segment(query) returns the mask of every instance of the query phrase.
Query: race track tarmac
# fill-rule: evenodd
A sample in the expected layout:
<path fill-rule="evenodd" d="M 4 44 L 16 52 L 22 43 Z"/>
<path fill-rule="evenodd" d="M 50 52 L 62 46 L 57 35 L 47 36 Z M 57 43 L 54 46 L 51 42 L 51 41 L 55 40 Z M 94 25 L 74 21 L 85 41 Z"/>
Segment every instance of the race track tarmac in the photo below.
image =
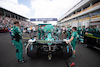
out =
<path fill-rule="evenodd" d="M 26 60 L 27 58 L 27 62 L 25 63 L 18 63 L 17 60 L 15 51 L 16 51 L 14 46 L 11 45 L 11 39 L 9 33 L 3 34 L 4 33 L 0 33 L 0 67 L 68 67 L 66 63 L 67 62 L 71 62 L 73 61 L 76 65 L 76 67 L 100 67 L 100 51 L 96 50 L 96 49 L 84 47 L 83 44 L 77 44 L 76 47 L 76 57 L 74 58 L 70 58 L 68 59 L 57 56 L 53 56 L 51 61 L 48 61 L 47 57 L 46 55 L 42 55 L 38 57 L 34 58 L 30 58 L 26 55 L 24 50 L 25 48 L 23 45 L 23 55 Z"/>

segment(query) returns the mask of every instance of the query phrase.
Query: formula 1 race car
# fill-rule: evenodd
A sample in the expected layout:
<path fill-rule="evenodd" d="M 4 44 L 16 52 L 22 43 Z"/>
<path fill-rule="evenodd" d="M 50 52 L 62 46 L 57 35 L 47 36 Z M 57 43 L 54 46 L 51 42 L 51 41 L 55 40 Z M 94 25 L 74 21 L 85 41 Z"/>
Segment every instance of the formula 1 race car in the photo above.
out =
<path fill-rule="evenodd" d="M 32 38 L 34 39 L 29 39 L 28 42 L 27 47 L 26 45 L 25 51 L 29 58 L 30 57 L 35 57 L 40 54 L 48 54 L 48 59 L 51 60 L 52 55 L 56 54 L 57 55 L 62 55 L 63 57 L 67 57 L 67 58 L 72 56 L 73 52 L 72 53 L 73 50 L 71 44 L 68 44 L 65 42 L 69 40 L 67 39 L 63 39 L 63 40 L 59 38 L 53 34 L 53 26 L 52 25 L 48 25 L 44 27 L 45 35 L 40 38 L 42 39 L 36 39 L 36 37 Z"/>

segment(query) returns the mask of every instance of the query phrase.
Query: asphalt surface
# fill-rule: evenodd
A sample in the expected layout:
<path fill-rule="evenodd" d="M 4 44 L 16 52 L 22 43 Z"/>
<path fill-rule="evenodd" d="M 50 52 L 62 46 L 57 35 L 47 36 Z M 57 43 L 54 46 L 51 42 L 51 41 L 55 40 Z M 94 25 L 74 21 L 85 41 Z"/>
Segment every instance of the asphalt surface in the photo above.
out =
<path fill-rule="evenodd" d="M 77 44 L 76 47 L 76 57 L 74 58 L 70 58 L 68 59 L 57 56 L 53 56 L 51 61 L 48 61 L 48 59 L 46 55 L 42 55 L 38 57 L 34 58 L 30 58 L 25 54 L 24 49 L 25 48 L 23 44 L 23 55 L 26 60 L 27 58 L 27 62 L 25 63 L 19 63 L 17 62 L 15 46 L 14 48 L 11 43 L 11 38 L 9 34 L 10 33 L 6 33 L 4 34 L 0 33 L 0 67 L 68 67 L 66 63 L 67 62 L 72 62 L 72 61 L 74 62 L 76 66 L 74 67 L 100 67 L 100 51 L 97 50 L 92 48 L 87 48 L 82 45 L 84 44 Z"/>

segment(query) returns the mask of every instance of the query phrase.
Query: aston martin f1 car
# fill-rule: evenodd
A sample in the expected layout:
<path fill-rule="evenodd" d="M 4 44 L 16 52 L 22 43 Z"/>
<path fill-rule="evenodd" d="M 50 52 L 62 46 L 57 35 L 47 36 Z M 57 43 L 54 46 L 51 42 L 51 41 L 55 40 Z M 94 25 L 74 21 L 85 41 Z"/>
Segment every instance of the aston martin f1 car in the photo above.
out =
<path fill-rule="evenodd" d="M 40 54 L 48 54 L 48 59 L 51 60 L 52 55 L 55 55 L 53 54 L 58 55 L 62 55 L 62 57 L 66 57 L 67 58 L 72 56 L 72 52 L 73 50 L 71 45 L 66 43 L 67 40 L 68 42 L 68 39 L 61 39 L 54 35 L 53 32 L 53 26 L 49 25 L 48 25 L 44 27 L 45 35 L 40 38 L 42 39 L 36 39 L 36 37 L 33 38 L 28 40 L 28 43 L 25 50 L 26 50 L 26 55 L 27 53 L 28 57 L 35 57 Z"/>

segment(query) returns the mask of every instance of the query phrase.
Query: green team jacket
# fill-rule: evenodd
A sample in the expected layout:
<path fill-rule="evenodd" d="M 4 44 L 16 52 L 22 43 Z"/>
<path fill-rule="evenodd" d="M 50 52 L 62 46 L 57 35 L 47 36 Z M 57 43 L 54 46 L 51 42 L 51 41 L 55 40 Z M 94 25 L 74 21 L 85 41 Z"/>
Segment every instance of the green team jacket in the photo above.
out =
<path fill-rule="evenodd" d="M 13 35 L 14 37 L 17 32 L 21 38 L 22 37 L 22 33 L 19 27 L 14 25 L 12 29 L 11 30 L 12 37 Z"/>

